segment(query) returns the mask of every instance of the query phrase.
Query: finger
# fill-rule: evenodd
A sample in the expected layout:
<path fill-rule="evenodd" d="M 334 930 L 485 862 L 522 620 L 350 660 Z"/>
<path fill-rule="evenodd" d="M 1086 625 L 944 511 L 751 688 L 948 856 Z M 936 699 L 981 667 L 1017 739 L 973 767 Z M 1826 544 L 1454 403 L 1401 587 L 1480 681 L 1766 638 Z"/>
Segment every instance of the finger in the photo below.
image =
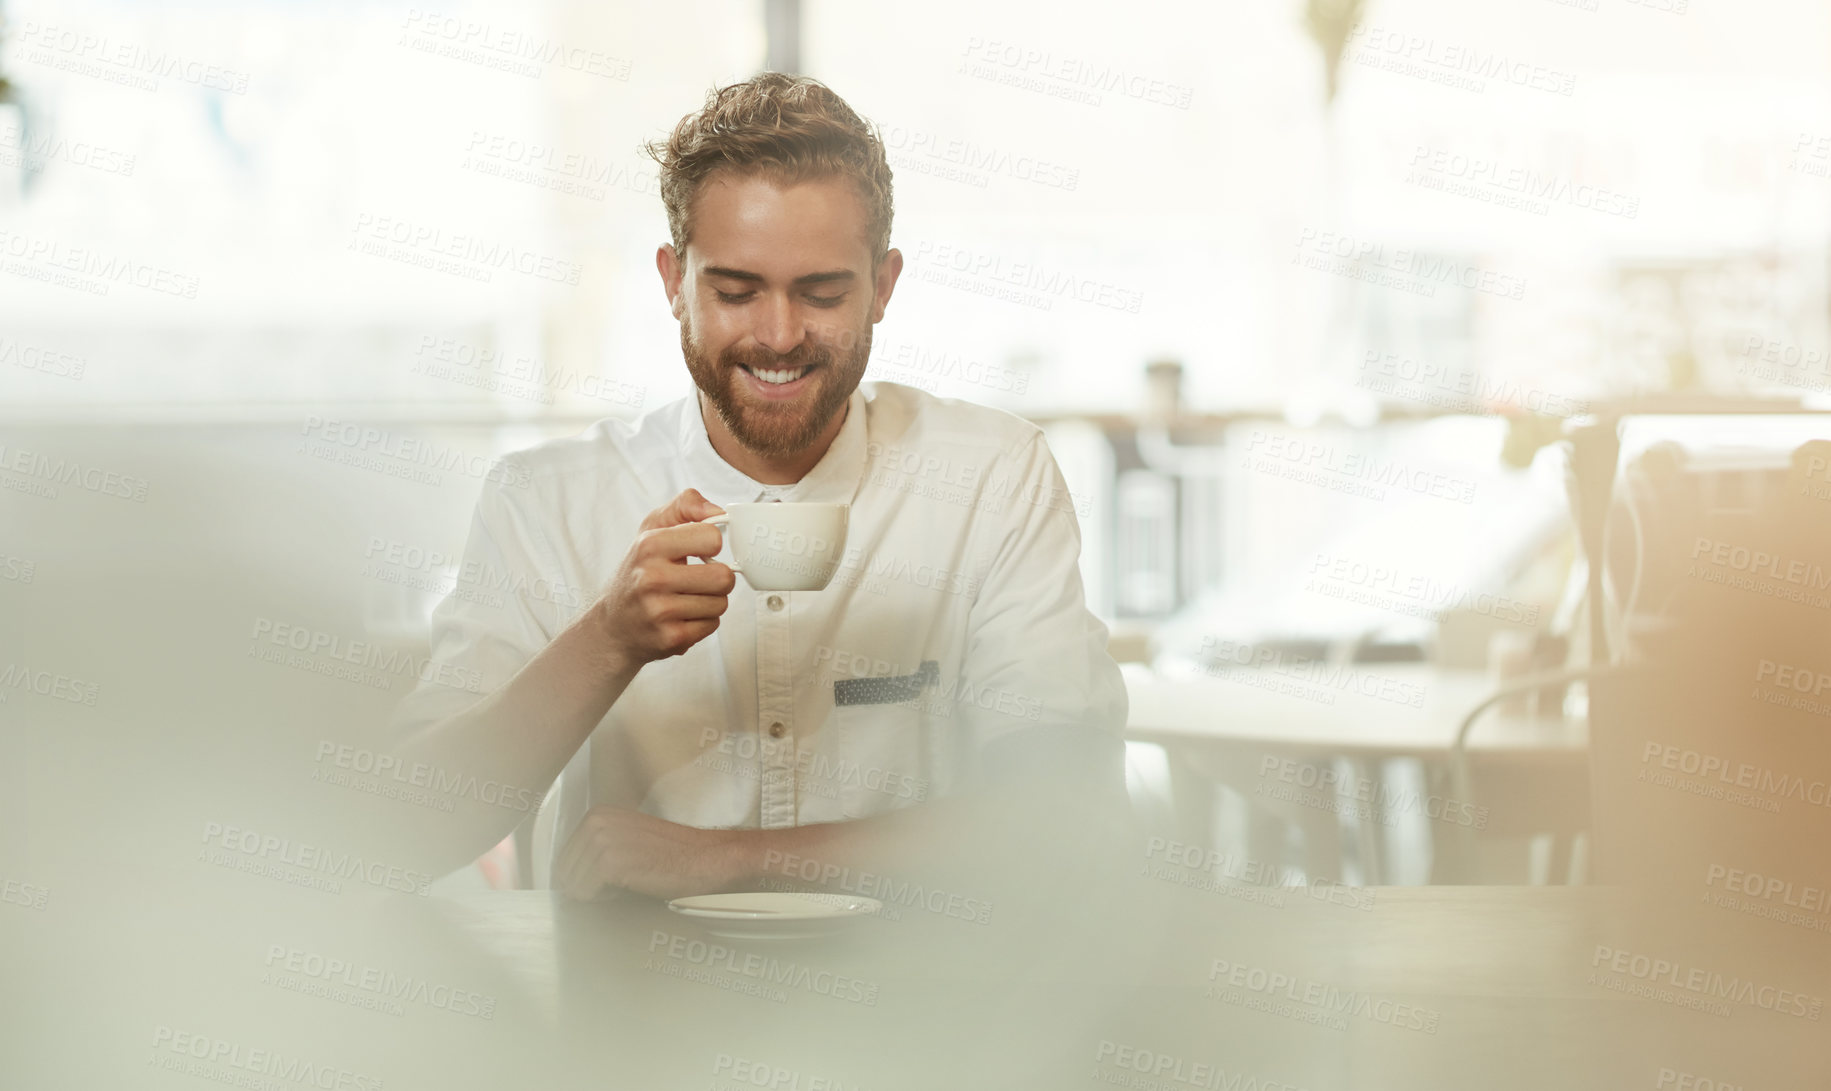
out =
<path fill-rule="evenodd" d="M 620 846 L 607 844 L 602 846 L 598 854 L 590 863 L 592 879 L 594 883 L 591 897 L 601 897 L 606 891 L 615 892 L 623 889 L 627 877 L 618 863 L 620 856 Z"/>
<path fill-rule="evenodd" d="M 591 900 L 600 896 L 608 889 L 615 889 L 618 885 L 619 877 L 616 871 L 617 846 L 610 844 L 598 844 L 594 842 L 574 863 L 572 869 L 568 874 L 566 890 L 569 895 L 580 900 Z"/>
<path fill-rule="evenodd" d="M 716 630 L 719 622 L 717 617 L 699 619 L 666 621 L 661 623 L 657 638 L 661 653 L 665 656 L 682 654 Z"/>
<path fill-rule="evenodd" d="M 606 885 L 596 866 L 597 857 L 590 857 L 575 864 L 573 870 L 565 875 L 562 888 L 568 897 L 581 901 L 589 901 L 596 897 Z"/>
<path fill-rule="evenodd" d="M 729 597 L 722 595 L 676 594 L 667 596 L 659 602 L 659 611 L 655 616 L 658 621 L 700 621 L 719 618 L 728 609 Z"/>
<path fill-rule="evenodd" d="M 651 513 L 643 520 L 642 529 L 658 529 L 696 522 L 717 514 L 723 513 L 723 509 L 712 503 L 696 490 L 689 488 L 679 494 L 667 504 Z"/>
<path fill-rule="evenodd" d="M 568 896 L 578 900 L 590 900 L 600 893 L 606 884 L 606 874 L 602 862 L 606 846 L 599 845 L 594 837 L 576 841 L 578 851 L 555 872 L 559 877 L 559 884 Z"/>
<path fill-rule="evenodd" d="M 723 549 L 723 537 L 718 528 L 701 523 L 689 523 L 679 526 L 650 529 L 641 535 L 641 546 L 645 555 L 674 560 L 682 560 L 688 557 L 710 558 L 715 556 Z"/>
<path fill-rule="evenodd" d="M 729 595 L 736 586 L 735 572 L 722 562 L 712 561 L 704 564 L 673 564 L 652 566 L 643 572 L 643 588 L 658 593 L 724 597 Z"/>
<path fill-rule="evenodd" d="M 580 858 L 585 855 L 595 838 L 591 834 L 592 825 L 590 819 L 598 808 L 592 808 L 583 818 L 577 828 L 572 832 L 555 863 L 554 872 L 556 879 L 570 875 L 575 869 Z"/>

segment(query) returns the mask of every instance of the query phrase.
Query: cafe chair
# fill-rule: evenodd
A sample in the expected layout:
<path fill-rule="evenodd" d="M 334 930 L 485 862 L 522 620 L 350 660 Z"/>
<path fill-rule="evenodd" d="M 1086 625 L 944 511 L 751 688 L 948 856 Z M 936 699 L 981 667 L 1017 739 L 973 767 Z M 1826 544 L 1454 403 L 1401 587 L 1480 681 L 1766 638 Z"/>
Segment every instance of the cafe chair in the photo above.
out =
<path fill-rule="evenodd" d="M 1572 682 L 1589 682 L 1615 674 L 1617 668 L 1605 666 L 1564 669 L 1526 676 L 1501 687 L 1473 707 L 1459 725 L 1447 765 L 1432 771 L 1433 791 L 1457 804 L 1469 804 L 1476 820 L 1466 825 L 1445 821 L 1436 822 L 1431 873 L 1432 884 L 1517 883 L 1530 876 L 1530 857 L 1507 859 L 1510 850 L 1527 848 L 1534 839 L 1549 836 L 1551 849 L 1545 880 L 1553 884 L 1582 879 L 1578 850 L 1590 827 L 1590 790 L 1587 764 L 1528 763 L 1513 759 L 1475 764 L 1468 746 L 1472 732 L 1484 716 L 1512 698 L 1550 691 L 1560 696 Z"/>

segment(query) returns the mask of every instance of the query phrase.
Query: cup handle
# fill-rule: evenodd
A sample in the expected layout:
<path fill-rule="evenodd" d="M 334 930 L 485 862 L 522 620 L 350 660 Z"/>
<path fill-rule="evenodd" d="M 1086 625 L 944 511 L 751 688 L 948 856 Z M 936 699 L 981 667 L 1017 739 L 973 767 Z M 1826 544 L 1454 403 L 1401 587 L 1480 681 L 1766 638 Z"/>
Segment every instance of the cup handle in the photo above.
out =
<path fill-rule="evenodd" d="M 726 530 L 731 518 L 729 513 L 722 513 L 702 519 L 699 522 L 720 528 L 722 532 Z M 734 573 L 742 574 L 742 570 L 734 555 L 728 566 Z"/>

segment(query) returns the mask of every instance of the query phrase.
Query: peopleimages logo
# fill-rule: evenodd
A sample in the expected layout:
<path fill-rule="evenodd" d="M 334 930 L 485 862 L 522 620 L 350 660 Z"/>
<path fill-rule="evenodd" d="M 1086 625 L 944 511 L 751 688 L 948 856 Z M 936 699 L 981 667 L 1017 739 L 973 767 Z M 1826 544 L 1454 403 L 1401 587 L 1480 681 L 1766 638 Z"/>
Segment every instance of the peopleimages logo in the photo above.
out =
<path fill-rule="evenodd" d="M 83 378 L 88 365 L 86 358 L 39 345 L 23 342 L 15 337 L 0 336 L 0 364 L 8 364 L 45 375 L 79 381 Z"/>
<path fill-rule="evenodd" d="M 17 663 L 8 663 L 0 673 L 0 703 L 5 702 L 12 691 L 26 692 L 71 703 L 95 707 L 99 694 L 99 684 L 59 673 L 54 673 Z"/>
<path fill-rule="evenodd" d="M 315 880 L 324 875 L 356 880 L 386 890 L 427 896 L 433 875 L 365 859 L 355 853 L 331 851 L 312 844 L 213 821 L 204 823 L 202 860 L 237 870 L 254 871 L 290 881 L 297 879 L 290 873 L 276 873 L 280 864 L 316 874 L 306 877 Z M 320 882 L 302 882 L 297 885 L 323 886 Z M 211 847 L 226 850 L 212 854 Z M 334 893 L 338 889 L 333 882 L 330 887 Z"/>
<path fill-rule="evenodd" d="M 625 163 L 605 162 L 590 154 L 566 150 L 512 136 L 472 130 L 461 167 L 513 181 L 521 181 L 560 192 L 571 193 L 600 201 L 609 187 L 660 197 L 659 179 L 652 169 Z"/>
<path fill-rule="evenodd" d="M 439 471 L 455 471 L 477 479 L 523 489 L 531 487 L 530 471 L 511 462 L 501 462 L 422 439 L 355 422 L 329 420 L 312 414 L 302 423 L 301 436 L 328 445 L 326 449 L 352 457 L 331 459 L 376 469 L 376 459 L 387 460 L 383 465 Z M 427 483 L 440 483 L 435 478 Z"/>
<path fill-rule="evenodd" d="M 0 553 L 0 579 L 22 583 L 34 583 L 36 571 L 36 562 L 28 559 Z"/>
<path fill-rule="evenodd" d="M 766 995 L 771 986 L 803 989 L 829 998 L 875 1007 L 879 996 L 879 985 L 837 973 L 737 949 L 654 929 L 648 947 L 650 954 L 664 953 L 669 962 L 650 959 L 645 968 L 694 980 L 709 979 L 704 982 L 729 989 L 734 986 L 755 985 Z M 743 982 L 717 976 L 720 970 L 752 980 Z M 754 993 L 756 989 L 736 987 L 735 991 Z"/>
<path fill-rule="evenodd" d="M 13 904 L 37 910 L 45 909 L 50 889 L 12 879 L 0 880 L 0 904 Z"/>
<path fill-rule="evenodd" d="M 119 284 L 189 300 L 196 299 L 200 284 L 198 276 L 99 250 L 95 246 L 71 245 L 60 239 L 23 235 L 13 231 L 0 230 L 0 265 L 0 270 L 96 295 L 107 295 L 112 286 Z"/>
<path fill-rule="evenodd" d="M 924 909 L 930 913 L 979 924 L 989 924 L 993 902 L 867 871 L 854 872 L 850 866 L 770 849 L 765 852 L 764 871 L 875 899 L 892 906 Z"/>
<path fill-rule="evenodd" d="M 1821 998 L 1693 966 L 1689 967 L 1673 961 L 1599 944 L 1593 949 L 1592 969 L 1603 968 L 1609 973 L 1624 975 L 1648 989 L 1665 995 L 1649 995 L 1649 998 L 1691 1006 L 1692 999 L 1707 1004 L 1714 1000 L 1725 1000 L 1765 1010 L 1815 1021 L 1820 1020 L 1824 1002 Z M 1592 974 L 1590 983 L 1615 988 L 1616 984 Z M 1661 987 L 1669 987 L 1683 992 L 1672 995 Z"/>
<path fill-rule="evenodd" d="M 576 368 L 556 368 L 534 356 L 454 339 L 423 335 L 416 350 L 412 371 L 429 377 L 546 405 L 555 404 L 556 395 L 576 396 L 640 410 L 647 397 L 646 388 Z"/>
<path fill-rule="evenodd" d="M 1589 412 L 1589 402 L 1525 386 L 1515 379 L 1491 377 L 1474 370 L 1449 368 L 1374 349 L 1368 350 L 1361 364 L 1363 374 L 1356 384 L 1364 388 L 1429 405 L 1487 414 L 1510 409 L 1548 416 L 1567 417 Z"/>
<path fill-rule="evenodd" d="M 1493 79 L 1525 89 L 1545 91 L 1567 97 L 1573 94 L 1577 76 L 1510 57 L 1504 53 L 1458 43 L 1446 43 L 1378 25 L 1358 23 L 1350 30 L 1346 43 L 1354 48 L 1346 57 L 1360 64 L 1376 59 L 1398 62 L 1393 70 L 1413 74 L 1454 75 L 1463 81 L 1452 85 L 1479 92 L 1485 88 L 1484 80 Z"/>
<path fill-rule="evenodd" d="M 1488 807 L 1433 794 L 1422 794 L 1412 789 L 1394 789 L 1378 777 L 1354 776 L 1343 779 L 1335 768 L 1267 754 L 1260 760 L 1260 783 L 1255 788 L 1255 794 L 1310 805 L 1341 802 L 1350 800 L 1368 805 L 1368 816 L 1390 816 L 1397 811 L 1418 814 L 1430 819 L 1477 830 L 1486 829 L 1490 815 Z M 1307 798 L 1281 785 L 1291 785 L 1321 794 Z"/>
<path fill-rule="evenodd" d="M 873 483 L 994 513 L 1006 510 L 1007 503 L 1013 501 L 1088 518 L 1091 512 L 1091 497 L 1064 488 L 1025 479 L 1002 459 L 991 472 L 985 466 L 962 459 L 957 460 L 916 449 L 873 442 L 867 444 L 866 457 L 873 466 Z M 916 480 L 932 488 L 914 489 L 908 486 Z M 1009 453 L 1020 456 L 1021 449 Z"/>
<path fill-rule="evenodd" d="M 1701 1077 L 1689 1072 L 1683 1072 L 1667 1067 L 1661 1067 L 1654 1088 L 1675 1091 L 1746 1091 L 1742 1084 L 1731 1084 L 1725 1081 Z"/>
<path fill-rule="evenodd" d="M 1334 985 L 1267 968 L 1217 958 L 1212 960 L 1208 976 L 1210 998 L 1238 1002 L 1218 992 L 1219 984 L 1257 994 L 1267 1001 L 1283 1000 L 1302 1007 L 1292 1008 L 1287 1004 L 1239 1004 L 1256 1010 L 1281 1009 L 1269 1012 L 1346 1030 L 1348 1025 L 1342 1015 L 1351 1015 L 1394 1027 L 1436 1034 L 1442 1013 L 1358 991 L 1345 991 Z"/>
<path fill-rule="evenodd" d="M 1113 93 L 1139 101 L 1187 110 L 1192 102 L 1193 88 L 1132 72 L 1113 64 L 1070 55 L 1058 55 L 1048 49 L 976 36 L 969 37 L 959 72 L 975 78 L 1093 106 L 1101 105 L 1100 93 Z"/>
<path fill-rule="evenodd" d="M 427 790 L 438 795 L 466 797 L 482 803 L 522 813 L 530 813 L 538 806 L 539 798 L 530 790 L 467 774 L 453 772 L 422 761 L 405 764 L 397 756 L 322 739 L 317 744 L 315 761 L 321 768 L 313 773 L 318 780 L 327 761 L 331 766 L 402 786 Z"/>
<path fill-rule="evenodd" d="M 1201 672 L 1221 680 L 1238 682 L 1258 688 L 1333 704 L 1336 694 L 1348 692 L 1412 708 L 1423 707 L 1427 690 L 1416 683 L 1358 670 L 1354 667 L 1298 655 L 1288 655 L 1282 650 L 1204 636 L 1197 654 Z"/>
<path fill-rule="evenodd" d="M 933 347 L 912 342 L 899 343 L 886 340 L 874 343 L 870 360 L 880 377 L 938 392 L 941 381 L 946 380 L 984 387 L 991 390 L 1022 395 L 1028 392 L 1031 376 L 1028 371 L 986 363 L 959 350 Z"/>
<path fill-rule="evenodd" d="M 249 1048 L 229 1041 L 163 1025 L 156 1028 L 148 1066 L 195 1075 L 214 1081 L 259 1088 L 279 1087 L 289 1084 L 319 1088 L 323 1091 L 381 1091 L 384 1083 L 380 1078 L 269 1049 Z"/>
<path fill-rule="evenodd" d="M 1395 461 L 1383 460 L 1298 436 L 1291 436 L 1255 429 L 1245 446 L 1242 467 L 1377 500 L 1384 500 L 1386 488 L 1471 505 L 1476 495 L 1477 483 Z"/>
<path fill-rule="evenodd" d="M 1541 607 L 1489 592 L 1477 592 L 1458 585 L 1445 583 L 1429 576 L 1384 565 L 1369 564 L 1352 557 L 1319 553 L 1313 556 L 1305 589 L 1328 597 L 1344 599 L 1438 622 L 1452 612 L 1478 614 L 1500 621 L 1530 626 L 1537 623 Z"/>
<path fill-rule="evenodd" d="M 537 78 L 550 69 L 564 70 L 596 78 L 628 82 L 632 62 L 590 45 L 539 35 L 513 26 L 501 26 L 456 15 L 410 7 L 401 27 L 402 37 L 396 44 L 434 55 L 474 63 L 511 74 Z"/>
<path fill-rule="evenodd" d="M 381 257 L 482 282 L 490 282 L 496 272 L 505 271 L 536 279 L 573 286 L 580 284 L 582 265 L 511 243 L 392 216 L 363 212 L 359 214 L 346 249 L 368 256 Z"/>
<path fill-rule="evenodd" d="M 749 1088 L 765 1088 L 769 1091 L 862 1091 L 862 1085 L 826 1076 L 808 1076 L 796 1069 L 720 1052 L 716 1057 L 712 1070 L 715 1080 L 711 1091 L 742 1091 Z"/>
<path fill-rule="evenodd" d="M 1812 370 L 1831 374 L 1831 357 L 1824 348 L 1806 348 L 1799 345 L 1756 333 L 1747 335 L 1740 355 L 1745 359 L 1752 358 L 1758 362 L 1775 365 L 1784 370 Z"/>
<path fill-rule="evenodd" d="M 364 1007 L 386 1005 L 391 1014 L 401 1015 L 401 1004 L 417 1004 L 458 1014 L 493 1020 L 496 1007 L 495 997 L 383 969 L 282 944 L 270 944 L 265 955 L 263 981 L 296 992 L 322 995 L 329 999 Z"/>
<path fill-rule="evenodd" d="M 170 79 L 200 88 L 236 94 L 246 94 L 249 74 L 195 58 L 165 51 L 80 28 L 44 24 L 27 18 L 19 26 L 19 40 L 27 60 L 141 90 L 158 91 L 160 79 Z"/>
<path fill-rule="evenodd" d="M 1791 881 L 1721 864 L 1712 864 L 1707 867 L 1706 885 L 1769 901 L 1777 900 L 1780 905 L 1815 913 L 1831 912 L 1831 888 L 1805 885 L 1798 886 Z"/>
<path fill-rule="evenodd" d="M 495 608 L 503 607 L 506 595 L 577 610 L 587 602 L 583 590 L 567 585 L 564 581 L 500 570 L 485 562 L 464 558 L 458 553 L 372 536 L 364 548 L 361 575 L 382 582 L 443 595 Z"/>
<path fill-rule="evenodd" d="M 1780 812 L 1776 800 L 1764 796 L 1792 799 L 1815 806 L 1831 806 L 1831 786 L 1823 780 L 1808 780 L 1797 774 L 1782 772 L 1745 762 L 1733 762 L 1721 756 L 1650 740 L 1643 745 L 1642 766 L 1635 780 L 1733 802 L 1772 813 Z M 1673 773 L 1699 778 L 1696 782 L 1679 780 Z M 1748 789 L 1747 794 L 1734 789 Z"/>
<path fill-rule="evenodd" d="M 15 124 L 0 126 L 0 164 L 21 168 L 32 174 L 41 173 L 50 162 L 59 161 L 109 174 L 132 176 L 135 166 L 135 156 L 87 141 L 70 139 L 52 132 L 27 132 Z"/>
<path fill-rule="evenodd" d="M 1364 888 L 1350 887 L 1323 877 L 1310 877 L 1300 869 L 1222 853 L 1214 849 L 1153 836 L 1147 841 L 1141 873 L 1190 886 L 1222 892 L 1255 892 L 1271 895 L 1271 904 L 1281 906 L 1280 891 L 1302 891 L 1309 897 L 1360 910 L 1371 910 L 1375 903 L 1375 892 Z M 1221 879 L 1238 880 L 1230 887 L 1222 887 Z M 1215 877 L 1214 881 L 1200 882 L 1210 875 Z"/>
<path fill-rule="evenodd" d="M 1767 682 L 1780 688 L 1819 696 L 1831 687 L 1831 674 L 1812 668 L 1781 663 L 1763 658 L 1758 663 L 1755 677 L 1757 682 Z"/>
<path fill-rule="evenodd" d="M 1831 499 L 1831 466 L 1831 461 L 1821 454 L 1813 454 L 1806 458 L 1803 467 L 1796 464 L 1789 473 L 1789 488 L 1796 483 L 1798 487 L 1798 495 L 1822 501 Z"/>
<path fill-rule="evenodd" d="M 928 714 L 949 718 L 956 707 L 971 707 L 1033 722 L 1041 720 L 1045 705 L 1044 698 L 1018 693 L 999 687 L 980 685 L 961 677 L 943 677 L 937 672 L 932 679 L 898 703 L 913 706 Z M 820 645 L 815 652 L 815 666 L 842 678 L 856 679 L 902 677 L 918 674 L 923 668 L 918 664 L 903 664 Z"/>
<path fill-rule="evenodd" d="M 985 188 L 994 174 L 1066 191 L 1074 191 L 1078 185 L 1080 169 L 1021 152 L 1015 156 L 1008 150 L 980 144 L 971 140 L 893 124 L 880 132 L 892 168 L 906 168 L 916 172 Z"/>
<path fill-rule="evenodd" d="M 383 689 L 391 688 L 394 678 L 410 677 L 424 683 L 440 685 L 473 693 L 481 693 L 481 674 L 477 671 L 364 641 L 352 641 L 328 632 L 257 616 L 250 637 L 249 657 Z"/>
<path fill-rule="evenodd" d="M 94 465 L 85 466 L 77 460 L 50 456 L 0 444 L 0 471 L 22 475 L 26 480 L 16 484 L 0 478 L 0 486 L 31 492 L 52 499 L 57 498 L 57 485 L 72 485 L 98 495 L 111 496 L 142 503 L 147 499 L 148 483 L 145 479 L 123 474 Z"/>
<path fill-rule="evenodd" d="M 778 741 L 748 733 L 722 733 L 718 728 L 701 728 L 700 753 L 694 764 L 720 772 L 759 780 L 767 769 L 781 759 L 790 759 L 798 781 L 806 791 L 824 798 L 837 798 L 843 788 L 860 789 L 918 802 L 927 800 L 930 786 L 926 780 L 880 766 L 866 765 L 852 759 L 836 757 L 792 739 Z"/>
<path fill-rule="evenodd" d="M 1420 288 L 1450 283 L 1472 291 L 1479 291 L 1512 300 L 1523 300 L 1526 288 L 1524 279 L 1473 265 L 1404 248 L 1388 250 L 1385 244 L 1333 231 L 1321 231 L 1312 227 L 1302 227 L 1295 245 L 1299 251 L 1292 263 L 1332 271 L 1325 265 L 1310 265 L 1305 262 L 1305 250 L 1311 258 L 1348 261 L 1401 277 L 1415 278 Z"/>
<path fill-rule="evenodd" d="M 1471 193 L 1485 199 L 1497 194 L 1529 204 L 1536 201 L 1541 209 L 1552 202 L 1629 219 L 1637 218 L 1639 198 L 1586 183 L 1575 183 L 1569 178 L 1544 175 L 1523 167 L 1502 165 L 1496 161 L 1418 145 L 1409 165 L 1420 170 L 1426 178 L 1433 176 L 1451 184 L 1464 183 Z"/>
<path fill-rule="evenodd" d="M 1705 537 L 1697 537 L 1694 542 L 1692 560 L 1705 560 L 1709 564 L 1752 576 L 1764 577 L 1817 590 L 1831 589 L 1831 575 L 1820 565 L 1797 558 L 1786 558 L 1763 550 Z"/>
<path fill-rule="evenodd" d="M 1035 262 L 1006 262 L 1004 256 L 953 244 L 924 241 L 918 243 L 911 261 L 919 268 L 940 274 L 942 282 L 990 296 L 1002 289 L 1032 289 L 1037 295 L 1000 296 L 1018 302 L 1042 303 L 1040 309 L 1051 310 L 1056 299 L 1067 298 L 1081 303 L 1133 314 L 1141 312 L 1143 292 L 1074 274 L 1068 270 Z"/>
<path fill-rule="evenodd" d="M 1217 1091 L 1305 1091 L 1297 1085 L 1226 1069 L 1207 1062 L 1194 1062 L 1179 1056 L 1103 1039 L 1097 1044 L 1093 1077 L 1097 1082 L 1141 1088 L 1168 1088 L 1175 1085 Z"/>

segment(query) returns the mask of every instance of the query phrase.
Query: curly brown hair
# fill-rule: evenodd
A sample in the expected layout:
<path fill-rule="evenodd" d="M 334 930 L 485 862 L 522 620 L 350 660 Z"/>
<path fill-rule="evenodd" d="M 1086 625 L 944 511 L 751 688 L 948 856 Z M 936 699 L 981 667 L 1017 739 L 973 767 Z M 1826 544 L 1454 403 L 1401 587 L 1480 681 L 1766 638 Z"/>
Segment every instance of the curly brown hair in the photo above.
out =
<path fill-rule="evenodd" d="M 744 82 L 709 91 L 704 108 L 681 119 L 666 140 L 646 144 L 642 150 L 659 164 L 660 189 L 675 250 L 683 252 L 692 236 L 694 198 L 705 181 L 719 170 L 729 169 L 741 175 L 758 174 L 784 185 L 833 176 L 851 179 L 867 211 L 866 239 L 874 265 L 887 253 L 893 212 L 892 175 L 882 141 L 875 127 L 856 114 L 836 93 L 815 79 L 766 71 Z"/>

